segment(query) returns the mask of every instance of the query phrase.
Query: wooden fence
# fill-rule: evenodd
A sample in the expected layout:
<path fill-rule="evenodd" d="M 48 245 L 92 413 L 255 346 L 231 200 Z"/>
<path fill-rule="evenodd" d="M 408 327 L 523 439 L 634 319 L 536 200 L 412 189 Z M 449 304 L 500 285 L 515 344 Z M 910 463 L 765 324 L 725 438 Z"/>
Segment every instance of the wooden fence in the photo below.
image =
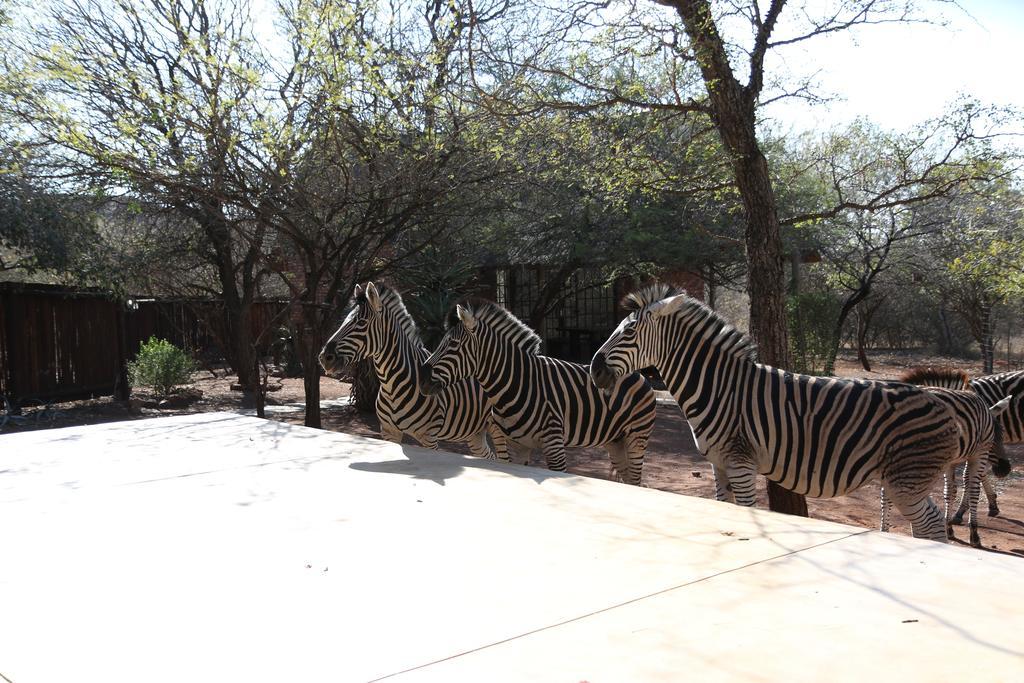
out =
<path fill-rule="evenodd" d="M 122 313 L 117 303 L 100 292 L 76 291 L 57 286 L 3 283 L 0 287 L 0 392 L 15 404 L 33 400 L 71 400 L 118 393 L 127 396 Z"/>
<path fill-rule="evenodd" d="M 126 398 L 128 394 L 126 363 L 136 355 L 141 344 L 153 336 L 171 341 L 194 356 L 210 360 L 223 357 L 221 350 L 223 316 L 220 302 L 193 300 L 136 300 L 127 305 L 100 291 L 78 290 L 52 285 L 0 283 L 0 392 L 14 404 L 81 399 L 109 395 Z M 275 321 L 275 316 L 286 304 L 282 302 L 260 302 L 253 305 L 252 328 L 254 338 Z M 265 353 L 274 336 L 267 334 L 260 352 Z"/>

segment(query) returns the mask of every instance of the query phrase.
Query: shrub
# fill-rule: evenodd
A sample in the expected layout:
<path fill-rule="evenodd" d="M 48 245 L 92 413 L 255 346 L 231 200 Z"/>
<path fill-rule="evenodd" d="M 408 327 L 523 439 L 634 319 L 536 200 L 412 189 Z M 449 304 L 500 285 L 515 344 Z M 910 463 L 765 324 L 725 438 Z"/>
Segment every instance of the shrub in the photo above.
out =
<path fill-rule="evenodd" d="M 832 330 L 839 313 L 840 305 L 834 294 L 826 292 L 806 292 L 796 295 L 790 295 L 787 299 L 787 318 L 789 326 L 790 349 L 794 371 L 807 374 L 821 374 L 832 351 Z"/>
<path fill-rule="evenodd" d="M 195 366 L 194 362 L 188 354 L 168 341 L 152 337 L 141 346 L 135 361 L 129 362 L 129 373 L 132 386 L 148 386 L 161 395 L 168 395 L 176 386 L 188 383 Z"/>

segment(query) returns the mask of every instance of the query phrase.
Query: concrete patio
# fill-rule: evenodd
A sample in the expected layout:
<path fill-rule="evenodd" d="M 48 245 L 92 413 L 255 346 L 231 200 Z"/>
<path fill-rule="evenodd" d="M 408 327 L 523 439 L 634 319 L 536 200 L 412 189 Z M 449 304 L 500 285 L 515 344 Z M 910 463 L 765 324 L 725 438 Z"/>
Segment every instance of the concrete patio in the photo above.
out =
<path fill-rule="evenodd" d="M 213 413 L 0 436 L 0 677 L 13 683 L 132 682 L 499 681 L 749 681 L 1024 680 L 1024 563 L 1020 559 L 654 491 L 224 413 Z"/>

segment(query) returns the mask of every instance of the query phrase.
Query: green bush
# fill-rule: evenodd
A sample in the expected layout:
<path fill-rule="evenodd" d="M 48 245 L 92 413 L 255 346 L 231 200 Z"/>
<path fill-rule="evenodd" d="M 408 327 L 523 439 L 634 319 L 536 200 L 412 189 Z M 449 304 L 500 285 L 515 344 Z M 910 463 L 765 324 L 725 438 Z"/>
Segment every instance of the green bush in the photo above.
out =
<path fill-rule="evenodd" d="M 832 331 L 839 314 L 840 303 L 833 294 L 826 292 L 806 292 L 798 295 L 790 295 L 787 299 L 787 318 L 789 326 L 790 350 L 793 362 L 793 370 L 797 372 L 816 375 L 822 372 L 832 351 Z"/>
<path fill-rule="evenodd" d="M 152 337 L 141 346 L 135 361 L 128 363 L 131 386 L 148 386 L 161 395 L 167 395 L 177 386 L 189 383 L 195 366 L 193 359 L 184 351 L 168 341 Z"/>

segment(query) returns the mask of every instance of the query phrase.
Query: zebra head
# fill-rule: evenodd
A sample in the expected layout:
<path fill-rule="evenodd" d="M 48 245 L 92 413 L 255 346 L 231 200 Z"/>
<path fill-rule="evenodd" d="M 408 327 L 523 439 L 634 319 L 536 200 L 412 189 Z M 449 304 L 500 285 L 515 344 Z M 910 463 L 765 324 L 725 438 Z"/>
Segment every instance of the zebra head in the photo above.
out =
<path fill-rule="evenodd" d="M 427 395 L 435 394 L 457 382 L 473 376 L 477 365 L 477 333 L 479 329 L 478 321 L 470 310 L 459 304 L 456 308 L 457 323 L 451 325 L 433 353 L 427 358 L 422 367 L 423 373 L 420 384 L 422 392 Z"/>
<path fill-rule="evenodd" d="M 591 376 L 599 388 L 610 388 L 623 376 L 657 364 L 659 357 L 659 330 L 661 319 L 668 314 L 678 310 L 690 297 L 667 285 L 657 285 L 641 292 L 631 295 L 623 302 L 624 307 L 633 310 L 618 326 L 595 354 L 590 365 Z"/>
<path fill-rule="evenodd" d="M 354 305 L 338 329 L 326 343 L 319 357 L 320 364 L 328 374 L 340 370 L 353 363 L 372 355 L 375 351 L 375 341 L 381 337 L 380 331 L 383 307 L 380 295 L 375 285 L 370 281 L 365 287 L 356 284 L 353 299 Z"/>

